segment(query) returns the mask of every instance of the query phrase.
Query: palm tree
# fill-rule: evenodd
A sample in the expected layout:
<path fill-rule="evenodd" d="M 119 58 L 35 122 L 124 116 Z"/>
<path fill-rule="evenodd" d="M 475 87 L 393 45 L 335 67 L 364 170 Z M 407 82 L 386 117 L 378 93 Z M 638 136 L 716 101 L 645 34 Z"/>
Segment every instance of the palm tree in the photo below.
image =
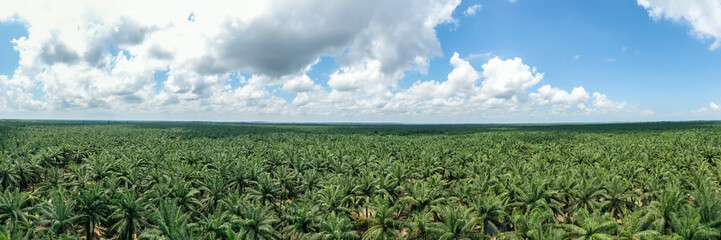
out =
<path fill-rule="evenodd" d="M 53 166 L 57 166 L 62 167 L 66 164 L 68 160 L 66 158 L 64 153 L 63 152 L 63 148 L 59 146 L 50 146 L 40 151 L 42 152 L 40 152 L 41 157 L 48 167 Z"/>
<path fill-rule="evenodd" d="M 211 174 L 206 176 L 205 175 L 202 185 L 199 189 L 204 192 L 204 197 L 201 201 L 206 213 L 214 212 L 213 208 L 217 206 L 219 201 L 224 197 L 228 188 L 228 181 L 222 177 L 216 174 Z"/>
<path fill-rule="evenodd" d="M 434 216 L 433 212 L 425 210 L 423 211 L 411 212 L 411 217 L 405 225 L 409 228 L 409 232 L 407 235 L 407 239 L 418 239 L 416 240 L 432 239 L 430 235 L 432 231 L 430 227 L 431 223 L 431 220 Z"/>
<path fill-rule="evenodd" d="M 87 167 L 85 165 L 77 164 L 74 162 L 70 162 L 66 168 L 69 170 L 69 173 L 64 175 L 65 176 L 64 183 L 64 187 L 69 190 L 73 191 L 84 188 L 86 184 L 87 184 L 93 181 L 92 172 L 88 171 Z"/>
<path fill-rule="evenodd" d="M 12 191 L 7 189 L 0 194 L 0 223 L 10 227 L 10 233 L 18 230 L 19 225 L 22 225 L 32 219 L 34 219 L 32 213 L 35 209 L 33 205 L 34 199 L 31 195 L 25 192 L 20 192 L 17 188 Z"/>
<path fill-rule="evenodd" d="M 663 233 L 672 230 L 671 227 L 672 215 L 686 203 L 686 201 L 681 192 L 678 188 L 671 186 L 665 190 L 661 191 L 658 201 L 653 201 L 651 202 L 648 210 L 659 218 L 653 223 L 659 231 L 663 231 Z"/>
<path fill-rule="evenodd" d="M 234 194 L 230 195 L 225 197 L 225 198 L 220 201 L 219 206 L 222 206 L 225 211 L 226 209 L 230 213 L 237 216 L 240 216 L 244 210 L 245 206 L 246 205 L 245 200 Z"/>
<path fill-rule="evenodd" d="M 13 162 L 13 166 L 15 174 L 17 175 L 19 187 L 22 190 L 27 189 L 29 185 L 33 185 L 40 180 L 40 176 L 42 171 L 39 160 L 40 159 L 36 160 L 36 158 L 29 158 L 25 159 L 15 158 Z"/>
<path fill-rule="evenodd" d="M 85 157 L 87 155 L 85 151 L 86 150 L 84 146 L 76 145 L 63 145 L 63 153 L 68 161 L 68 162 L 72 161 L 76 163 L 80 163 Z"/>
<path fill-rule="evenodd" d="M 315 240 L 353 240 L 360 239 L 359 235 L 354 229 L 354 224 L 349 221 L 347 217 L 343 216 L 338 216 L 332 212 L 325 217 L 320 223 L 319 228 L 319 232 L 315 233 L 310 239 Z"/>
<path fill-rule="evenodd" d="M 338 185 L 330 185 L 322 189 L 318 194 L 321 209 L 325 210 L 331 213 L 346 213 L 350 210 L 347 207 L 347 203 L 351 201 L 351 196 L 347 194 L 345 189 Z"/>
<path fill-rule="evenodd" d="M 397 179 L 390 175 L 388 175 L 384 177 L 380 177 L 378 184 L 380 188 L 378 191 L 379 194 L 383 194 L 384 197 L 389 200 L 394 200 L 399 192 L 400 192 L 401 188 L 400 182 Z"/>
<path fill-rule="evenodd" d="M 255 186 L 248 191 L 249 196 L 259 201 L 264 205 L 271 205 L 275 206 L 275 202 L 280 194 L 281 190 L 276 183 L 270 176 L 268 173 L 264 173 L 259 176 L 257 181 L 255 182 Z"/>
<path fill-rule="evenodd" d="M 648 239 L 656 236 L 660 233 L 652 229 L 655 218 L 654 214 L 645 214 L 641 211 L 636 211 L 632 213 L 626 213 L 622 219 L 622 223 L 619 230 L 620 231 L 619 235 L 621 239 L 632 240 L 637 240 Z"/>
<path fill-rule="evenodd" d="M 297 188 L 299 182 L 297 178 L 297 172 L 291 168 L 285 165 L 281 165 L 274 168 L 272 172 L 273 178 L 276 179 L 277 184 L 280 188 L 281 192 L 280 199 L 290 199 L 294 198 L 297 192 Z"/>
<path fill-rule="evenodd" d="M 4 190 L 9 188 L 13 186 L 17 186 L 19 177 L 15 169 L 12 164 L 7 161 L 7 158 L 3 158 L 0 162 L 0 190 Z"/>
<path fill-rule="evenodd" d="M 113 212 L 109 217 L 110 222 L 114 223 L 110 229 L 117 234 L 120 239 L 134 239 L 136 235 L 147 223 L 143 215 L 146 203 L 144 198 L 140 197 L 132 190 L 127 190 L 118 196 L 118 198 L 113 200 Z"/>
<path fill-rule="evenodd" d="M 624 211 L 631 207 L 632 207 L 633 203 L 628 201 L 632 196 L 632 195 L 626 192 L 629 190 L 628 182 L 627 182 L 619 176 L 614 176 L 611 181 L 607 182 L 605 187 L 606 193 L 602 197 L 606 200 L 601 203 L 604 210 L 611 213 L 614 218 L 620 215 Z"/>
<path fill-rule="evenodd" d="M 116 199 L 121 194 L 123 190 L 122 189 L 119 185 L 119 181 L 116 177 L 112 176 L 111 177 L 101 180 L 101 181 L 97 183 L 102 186 L 105 191 L 104 192 L 106 199 L 109 199 L 109 202 L 112 203 L 112 199 Z"/>
<path fill-rule="evenodd" d="M 223 208 L 223 204 L 218 204 L 212 214 L 202 215 L 197 219 L 197 223 L 199 232 L 204 233 L 204 239 L 214 239 L 221 238 L 226 235 L 228 230 L 231 230 L 232 222 L 232 214 Z"/>
<path fill-rule="evenodd" d="M 439 192 L 428 183 L 428 182 L 420 180 L 412 183 L 406 183 L 403 187 L 404 191 L 407 192 L 407 196 L 399 198 L 398 202 L 405 205 L 410 207 L 409 211 L 415 211 L 430 210 L 431 207 L 440 203 L 447 200 L 441 196 Z"/>
<path fill-rule="evenodd" d="M 201 208 L 202 204 L 196 197 L 200 192 L 199 190 L 193 187 L 191 182 L 178 179 L 169 182 L 169 189 L 168 198 L 177 200 L 178 205 L 184 208 L 185 211 L 197 211 L 196 209 Z M 161 200 L 160 198 L 156 200 Z"/>
<path fill-rule="evenodd" d="M 286 208 L 286 212 L 283 217 L 286 227 L 282 231 L 285 238 L 296 239 L 304 239 L 311 233 L 316 231 L 315 227 L 320 221 L 318 214 L 319 211 L 317 207 L 311 204 L 306 204 L 302 202 L 297 203 L 292 203 Z"/>
<path fill-rule="evenodd" d="M 46 179 L 38 184 L 37 183 L 37 188 L 34 192 L 39 196 L 49 196 L 53 193 L 62 189 L 62 185 L 64 185 L 63 180 L 63 169 L 48 169 L 44 177 Z"/>
<path fill-rule="evenodd" d="M 114 160 L 112 156 L 106 152 L 99 154 L 93 154 L 89 156 L 86 162 L 90 172 L 92 173 L 93 178 L 97 181 L 107 178 L 111 176 L 114 168 L 113 161 Z"/>
<path fill-rule="evenodd" d="M 244 231 L 242 230 L 238 233 L 234 232 L 232 229 L 228 229 L 225 234 L 226 234 L 228 240 L 243 240 L 247 239 L 244 237 L 246 236 Z"/>
<path fill-rule="evenodd" d="M 718 216 L 721 216 L 721 195 L 718 189 L 715 189 L 708 185 L 707 181 L 703 180 L 699 182 L 694 195 L 695 199 L 694 204 L 698 209 L 700 217 L 701 222 L 706 226 L 713 228 L 721 228 L 721 218 Z"/>
<path fill-rule="evenodd" d="M 410 170 L 406 164 L 405 163 L 405 162 L 403 158 L 400 162 L 393 162 L 387 170 L 389 176 L 397 181 L 397 185 L 399 185 L 407 179 L 409 178 L 416 177 L 418 177 L 413 174 L 411 174 Z"/>
<path fill-rule="evenodd" d="M 301 192 L 307 193 L 315 191 L 316 189 L 320 188 L 320 184 L 321 180 L 319 172 L 314 169 L 310 169 L 303 172 L 301 179 L 302 183 L 301 184 Z"/>
<path fill-rule="evenodd" d="M 511 185 L 512 192 L 517 196 L 510 198 L 516 200 L 508 205 L 512 207 L 518 207 L 524 211 L 528 211 L 539 205 L 547 206 L 556 213 L 560 212 L 561 207 L 556 196 L 557 191 L 551 190 L 548 183 L 537 178 L 538 179 L 525 181 L 519 186 Z"/>
<path fill-rule="evenodd" d="M 438 239 L 447 240 L 454 239 L 461 240 L 479 239 L 483 237 L 483 234 L 479 233 L 476 227 L 479 221 L 471 214 L 472 210 L 461 206 L 437 206 L 432 209 L 440 216 L 440 222 L 435 222 L 430 224 L 432 233 L 436 235 Z"/>
<path fill-rule="evenodd" d="M 571 212 L 571 206 L 575 198 L 574 195 L 574 191 L 578 183 L 578 180 L 575 175 L 571 172 L 567 172 L 563 175 L 556 178 L 556 183 L 558 191 L 557 197 L 562 205 L 562 213 L 560 214 L 566 222 L 568 217 Z"/>
<path fill-rule="evenodd" d="M 480 231 L 485 234 L 498 234 L 502 225 L 502 221 L 505 214 L 503 205 L 499 199 L 494 195 L 490 194 L 487 194 L 477 197 L 469 204 L 475 213 L 478 220 L 480 224 Z M 490 229 L 486 229 L 486 227 L 490 227 Z"/>
<path fill-rule="evenodd" d="M 190 219 L 190 214 L 182 212 L 182 207 L 178 205 L 175 199 L 169 202 L 161 202 L 158 207 L 154 206 L 151 207 L 151 213 L 149 218 L 156 228 L 148 228 L 140 235 L 140 239 L 157 239 L 180 240 L 184 240 L 193 238 L 192 232 L 190 231 L 190 227 L 196 226 L 188 224 Z"/>
<path fill-rule="evenodd" d="M 75 205 L 73 201 L 65 197 L 61 190 L 53 194 L 49 202 L 42 204 L 39 208 L 40 218 L 39 225 L 45 227 L 51 232 L 58 235 L 63 234 L 68 234 L 74 231 L 74 224 L 80 220 L 82 216 L 74 215 Z"/>
<path fill-rule="evenodd" d="M 428 157 L 424 159 L 423 159 L 421 163 L 421 169 L 420 167 L 421 173 L 420 171 L 421 178 L 429 178 L 435 175 L 443 170 L 440 166 L 437 166 L 436 159 L 432 157 Z"/>
<path fill-rule="evenodd" d="M 572 239 L 583 240 L 605 240 L 614 238 L 610 234 L 618 228 L 617 224 L 610 215 L 599 215 L 598 211 L 591 215 L 586 209 L 582 209 L 574 214 L 576 221 L 580 225 L 568 224 L 561 225 L 567 230 L 567 237 L 571 237 Z"/>
<path fill-rule="evenodd" d="M 563 231 L 560 232 L 561 236 L 548 238 L 547 235 L 556 235 L 557 232 L 553 225 L 554 215 L 551 209 L 544 205 L 542 205 L 534 208 L 527 212 L 525 212 L 518 210 L 514 211 L 514 213 L 510 215 L 510 221 L 513 227 L 513 231 L 502 232 L 497 235 L 499 239 L 560 239 L 564 238 Z"/>
<path fill-rule="evenodd" d="M 119 182 L 119 184 L 125 188 L 130 189 L 135 189 L 137 184 L 142 181 L 139 181 L 141 176 L 138 173 L 140 169 L 135 167 L 137 166 L 126 157 L 122 157 L 124 158 L 119 159 L 116 163 L 114 174 L 117 178 Z"/>
<path fill-rule="evenodd" d="M 265 166 L 262 159 L 256 156 L 248 161 L 245 162 L 248 172 L 248 177 L 251 182 L 256 181 L 259 179 L 260 175 L 267 173 Z"/>
<path fill-rule="evenodd" d="M 378 181 L 375 175 L 371 173 L 366 173 L 360 177 L 351 191 L 351 192 L 355 194 L 354 200 L 355 200 L 354 204 L 357 206 L 363 206 L 369 203 L 376 194 L 380 188 L 377 183 Z M 366 207 L 364 214 L 364 217 L 368 217 L 368 211 Z"/>
<path fill-rule="evenodd" d="M 88 188 L 81 190 L 80 195 L 78 195 L 76 199 L 77 203 L 76 207 L 80 217 L 79 221 L 85 224 L 86 239 L 93 239 L 94 232 L 96 224 L 103 222 L 109 214 L 110 210 L 106 203 L 101 186 L 92 183 Z"/>
<path fill-rule="evenodd" d="M 470 202 L 472 198 L 475 198 L 478 192 L 476 186 L 472 185 L 470 179 L 466 179 L 462 181 L 457 181 L 452 184 L 452 192 L 453 198 L 462 202 Z"/>
<path fill-rule="evenodd" d="M 593 211 L 597 209 L 601 204 L 598 199 L 602 197 L 608 198 L 605 194 L 603 189 L 599 187 L 601 185 L 594 181 L 583 178 L 580 183 L 577 187 L 573 192 L 574 198 L 575 198 L 573 203 L 570 207 L 572 212 L 580 209 L 584 209 L 588 211 Z"/>
<path fill-rule="evenodd" d="M 380 197 L 375 197 L 372 209 L 375 214 L 367 220 L 369 221 L 371 227 L 363 234 L 363 240 L 388 240 L 399 239 L 401 236 L 399 229 L 402 225 L 400 221 L 394 219 L 394 215 L 397 211 L 397 207 L 389 206 L 389 203 L 384 199 Z"/>
<path fill-rule="evenodd" d="M 270 208 L 270 206 L 262 206 L 259 202 L 255 202 L 248 205 L 243 205 L 240 216 L 236 224 L 243 230 L 243 235 L 240 235 L 245 239 L 261 240 L 270 239 L 278 239 L 282 236 L 276 231 L 275 226 L 279 221 Z"/>
<path fill-rule="evenodd" d="M 235 165 L 232 169 L 231 182 L 231 187 L 235 188 L 238 194 L 241 195 L 245 192 L 245 188 L 250 186 L 251 182 L 250 173 L 247 167 L 243 162 L 239 162 L 239 163 Z"/>
<path fill-rule="evenodd" d="M 671 236 L 675 239 L 686 240 L 705 240 L 718 239 L 721 235 L 719 230 L 705 226 L 701 221 L 701 216 L 697 209 L 695 209 L 687 205 L 686 205 L 677 212 L 671 214 L 671 222 L 670 220 L 671 227 L 674 232 Z"/>

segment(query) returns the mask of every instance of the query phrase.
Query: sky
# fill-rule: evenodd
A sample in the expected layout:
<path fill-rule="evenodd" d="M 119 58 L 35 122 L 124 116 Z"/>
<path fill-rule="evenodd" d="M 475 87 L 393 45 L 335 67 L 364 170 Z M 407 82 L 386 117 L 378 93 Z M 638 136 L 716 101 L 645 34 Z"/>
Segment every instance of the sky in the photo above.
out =
<path fill-rule="evenodd" d="M 316 0 L 222 1 L 115 1 L 97 0 L 39 1 L 9 0 L 0 1 L 0 119 L 52 119 L 218 121 L 459 123 L 520 123 L 721 120 L 721 22 L 721 0 L 532 0 L 416 0 L 320 1 Z"/>

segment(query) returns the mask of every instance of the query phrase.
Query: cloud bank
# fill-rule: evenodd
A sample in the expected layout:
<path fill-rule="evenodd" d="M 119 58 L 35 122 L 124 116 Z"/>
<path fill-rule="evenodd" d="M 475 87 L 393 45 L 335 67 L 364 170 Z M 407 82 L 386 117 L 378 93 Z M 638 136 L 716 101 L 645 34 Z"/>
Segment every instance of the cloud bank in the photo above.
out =
<path fill-rule="evenodd" d="M 416 82 L 407 88 L 399 88 L 399 82 L 408 72 L 427 73 L 430 59 L 443 56 L 435 27 L 445 24 L 459 24 L 453 15 L 461 0 L 423 0 L 335 2 L 270 0 L 266 1 L 217 1 L 202 3 L 195 1 L 82 1 L 33 1 L 10 0 L 0 2 L 0 21 L 23 23 L 29 34 L 13 41 L 20 58 L 17 68 L 12 76 L 0 76 L 0 112 L 16 114 L 12 116 L 48 116 L 34 113 L 76 113 L 83 118 L 104 118 L 102 113 L 136 113 L 128 116 L 170 116 L 174 114 L 195 113 L 191 120 L 280 120 L 310 119 L 314 121 L 411 121 L 461 122 L 512 121 L 518 116 L 537 117 L 543 121 L 592 119 L 596 116 L 638 116 L 639 106 L 611 100 L 601 93 L 589 93 L 582 85 L 568 91 L 542 83 L 544 74 L 525 64 L 521 58 L 491 58 L 478 69 L 456 52 L 449 58 L 452 69 L 446 79 Z M 323 56 L 332 57 L 339 65 L 329 73 L 329 80 L 323 84 L 307 76 Z M 458 14 L 473 15 L 482 7 L 475 4 Z M 716 38 L 707 27 L 697 31 Z M 157 83 L 157 74 L 168 78 Z"/>

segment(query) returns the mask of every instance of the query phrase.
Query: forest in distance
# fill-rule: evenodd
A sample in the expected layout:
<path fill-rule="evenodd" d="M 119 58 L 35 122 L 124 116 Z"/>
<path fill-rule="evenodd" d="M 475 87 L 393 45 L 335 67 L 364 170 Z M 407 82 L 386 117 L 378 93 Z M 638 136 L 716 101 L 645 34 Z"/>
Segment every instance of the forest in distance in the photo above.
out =
<path fill-rule="evenodd" d="M 0 120 L 0 239 L 292 239 L 601 239 L 671 239 L 690 240 L 721 239 L 721 121 L 595 124 L 517 125 L 449 125 L 259 124 L 239 123 Z"/>

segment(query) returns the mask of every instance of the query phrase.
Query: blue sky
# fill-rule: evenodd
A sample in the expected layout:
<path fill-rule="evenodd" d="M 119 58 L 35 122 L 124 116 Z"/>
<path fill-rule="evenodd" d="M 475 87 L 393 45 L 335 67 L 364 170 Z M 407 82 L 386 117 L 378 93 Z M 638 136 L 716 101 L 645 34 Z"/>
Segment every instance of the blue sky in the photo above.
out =
<path fill-rule="evenodd" d="M 277 2 L 218 2 L 205 7 L 182 1 L 166 13 L 154 13 L 151 6 L 139 9 L 110 1 L 93 4 L 74 0 L 52 12 L 45 12 L 44 3 L 4 3 L 0 16 L 0 113 L 7 118 L 117 119 L 318 122 L 335 121 L 390 122 L 578 122 L 719 119 L 721 111 L 715 102 L 721 102 L 721 50 L 714 47 L 721 34 L 721 0 L 696 0 L 675 4 L 655 0 L 615 1 L 439 0 L 341 4 L 324 7 L 313 1 Z M 242 13 L 227 10 L 229 3 L 247 11 Z M 701 17 L 687 16 L 689 10 L 702 11 Z M 466 12 L 476 5 L 474 15 Z M 314 14 L 293 14 L 305 10 Z"/>
<path fill-rule="evenodd" d="M 17 67 L 19 59 L 19 55 L 14 49 L 14 45 L 12 42 L 13 39 L 16 39 L 27 35 L 27 30 L 23 24 L 19 23 L 0 22 L 0 74 L 5 75 L 11 75 Z"/>
<path fill-rule="evenodd" d="M 520 56 L 529 65 L 538 67 L 540 71 L 546 73 L 544 80 L 564 88 L 581 86 L 603 92 L 609 96 L 640 104 L 660 114 L 669 114 L 705 105 L 710 101 L 721 101 L 719 94 L 721 90 L 721 51 L 708 51 L 708 44 L 689 35 L 689 27 L 682 23 L 664 20 L 655 21 L 649 17 L 646 10 L 633 1 L 612 1 L 596 0 L 584 1 L 562 0 L 558 1 L 520 1 L 510 4 L 504 1 L 482 1 L 462 3 L 459 9 L 478 3 L 484 7 L 475 16 L 468 18 L 460 16 L 461 22 L 456 30 L 439 29 L 439 36 L 446 57 L 462 48 L 465 53 L 490 53 L 504 57 Z M 442 66 L 444 61 L 439 62 L 430 66 Z M 578 60 L 572 60 L 575 55 L 581 56 Z M 615 59 L 611 63 L 605 59 Z M 435 77 L 440 80 L 442 75 Z"/>

